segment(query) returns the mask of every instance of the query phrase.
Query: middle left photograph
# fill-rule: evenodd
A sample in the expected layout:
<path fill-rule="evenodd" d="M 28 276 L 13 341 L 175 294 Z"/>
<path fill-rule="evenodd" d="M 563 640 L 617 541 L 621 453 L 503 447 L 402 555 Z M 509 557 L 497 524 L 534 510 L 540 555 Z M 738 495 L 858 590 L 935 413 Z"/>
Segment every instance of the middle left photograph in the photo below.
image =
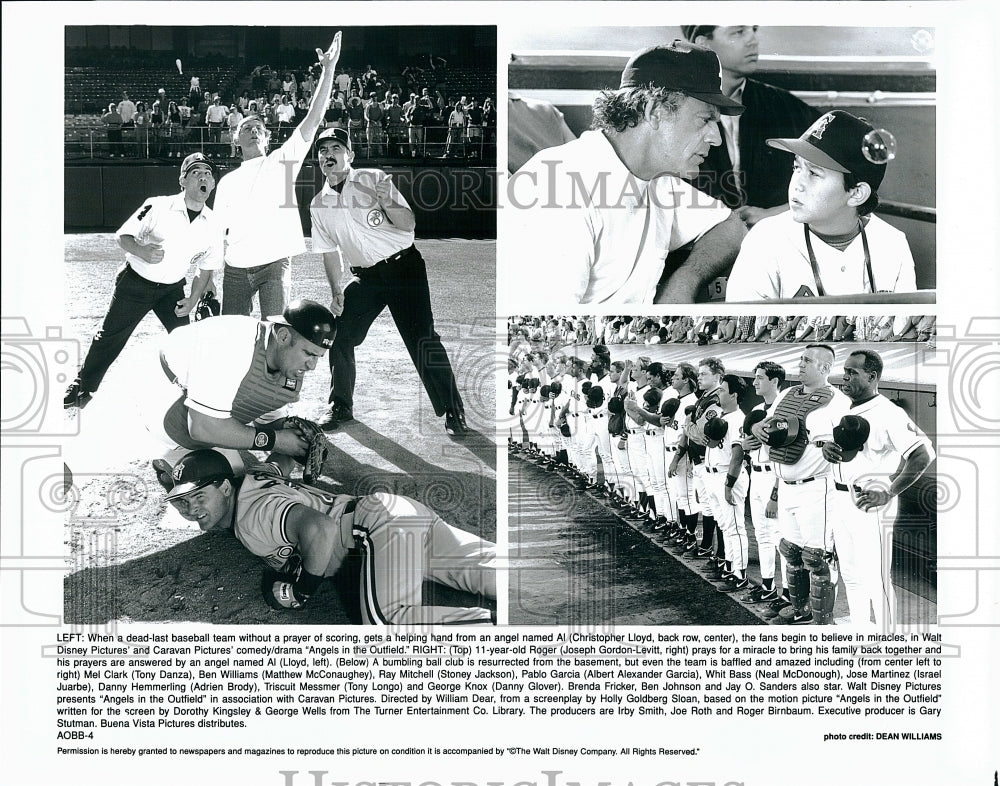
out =
<path fill-rule="evenodd" d="M 67 27 L 66 28 L 65 259 L 67 387 L 63 397 L 64 471 L 51 505 L 65 516 L 65 541 L 71 566 L 64 584 L 66 621 L 74 625 L 142 621 L 289 624 L 496 624 L 495 259 L 496 27 Z"/>

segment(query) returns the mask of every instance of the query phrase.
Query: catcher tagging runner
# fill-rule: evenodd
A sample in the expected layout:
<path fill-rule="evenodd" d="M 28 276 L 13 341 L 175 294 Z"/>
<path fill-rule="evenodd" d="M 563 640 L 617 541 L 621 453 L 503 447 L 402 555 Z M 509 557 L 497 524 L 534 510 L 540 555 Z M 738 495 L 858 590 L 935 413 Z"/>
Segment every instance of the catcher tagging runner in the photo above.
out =
<path fill-rule="evenodd" d="M 496 545 L 446 524 L 433 510 L 409 497 L 380 493 L 359 497 L 337 495 L 284 477 L 290 463 L 285 459 L 249 468 L 245 476 L 237 479 L 227 459 L 216 450 L 202 449 L 187 453 L 169 473 L 173 484 L 166 496 L 184 518 L 196 522 L 203 531 L 231 529 L 239 541 L 266 564 L 260 585 L 265 602 L 275 609 L 303 609 L 324 579 L 337 573 L 350 553 L 358 551 L 362 559 L 359 583 L 362 622 L 373 625 L 406 624 L 492 624 L 490 609 L 422 606 L 422 584 L 425 579 L 492 599 L 496 599 L 496 569 L 488 563 L 496 557 Z"/>

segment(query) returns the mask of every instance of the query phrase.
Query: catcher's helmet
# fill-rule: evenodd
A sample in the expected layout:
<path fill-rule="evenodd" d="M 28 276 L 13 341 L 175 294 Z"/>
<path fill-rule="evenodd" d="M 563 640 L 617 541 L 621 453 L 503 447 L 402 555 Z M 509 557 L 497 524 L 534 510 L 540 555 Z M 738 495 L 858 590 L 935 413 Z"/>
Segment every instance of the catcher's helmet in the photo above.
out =
<path fill-rule="evenodd" d="M 220 453 L 211 449 L 199 449 L 186 454 L 174 467 L 172 473 L 174 486 L 166 496 L 166 500 L 173 500 L 190 494 L 212 483 L 234 477 L 234 472 L 228 460 Z"/>
<path fill-rule="evenodd" d="M 337 319 L 326 307 L 315 301 L 306 299 L 301 299 L 288 304 L 285 308 L 281 316 L 269 316 L 270 321 L 290 326 L 294 331 L 307 340 L 323 349 L 329 349 L 332 345 L 337 333 Z"/>

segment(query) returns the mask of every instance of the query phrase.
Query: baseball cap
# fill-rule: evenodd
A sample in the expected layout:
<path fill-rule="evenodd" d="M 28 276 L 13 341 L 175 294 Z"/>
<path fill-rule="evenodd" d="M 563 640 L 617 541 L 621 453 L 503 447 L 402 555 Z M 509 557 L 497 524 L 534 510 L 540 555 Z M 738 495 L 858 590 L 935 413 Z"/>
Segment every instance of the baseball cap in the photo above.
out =
<path fill-rule="evenodd" d="M 214 162 L 201 153 L 197 152 L 191 154 L 183 159 L 180 170 L 181 177 L 185 177 L 194 166 L 198 164 L 202 164 L 206 166 L 212 171 L 213 175 L 217 174 L 218 170 Z"/>
<path fill-rule="evenodd" d="M 325 139 L 333 139 L 348 150 L 352 149 L 352 146 L 349 132 L 345 129 L 339 128 L 328 128 L 319 135 L 316 140 L 316 146 Z"/>
<path fill-rule="evenodd" d="M 174 486 L 166 495 L 166 500 L 173 500 L 190 494 L 215 482 L 234 478 L 234 472 L 228 460 L 220 453 L 211 449 L 201 449 L 188 453 L 182 457 L 172 470 Z"/>
<path fill-rule="evenodd" d="M 704 428 L 704 436 L 711 442 L 719 442 L 725 438 L 728 432 L 728 421 L 721 417 L 716 417 L 708 420 Z"/>
<path fill-rule="evenodd" d="M 660 413 L 662 417 L 673 418 L 676 416 L 680 403 L 680 398 L 673 397 L 665 400 L 661 406 Z"/>
<path fill-rule="evenodd" d="M 326 307 L 315 301 L 306 299 L 300 299 L 288 304 L 280 316 L 269 316 L 268 320 L 275 323 L 288 325 L 303 338 L 323 349 L 331 348 L 337 333 L 337 319 Z"/>
<path fill-rule="evenodd" d="M 671 44 L 653 46 L 634 54 L 627 63 L 622 73 L 620 88 L 642 87 L 651 84 L 656 87 L 677 91 L 718 107 L 723 115 L 740 115 L 744 110 L 743 105 L 723 94 L 721 88 L 721 67 L 717 55 L 711 50 L 676 38 Z"/>
<path fill-rule="evenodd" d="M 799 436 L 800 422 L 798 417 L 773 416 L 765 421 L 766 443 L 773 447 L 784 447 L 793 444 Z"/>
<path fill-rule="evenodd" d="M 864 418 L 859 416 L 845 415 L 833 430 L 833 441 L 842 448 L 841 461 L 848 462 L 853 460 L 866 442 L 870 434 L 870 423 Z"/>
<path fill-rule="evenodd" d="M 766 143 L 771 147 L 792 153 L 819 166 L 839 172 L 852 174 L 860 180 L 869 184 L 873 190 L 877 190 L 884 177 L 888 161 L 893 157 L 895 141 L 888 139 L 891 135 L 875 128 L 864 118 L 857 117 L 843 110 L 834 110 L 821 116 L 797 139 L 780 138 L 767 139 Z"/>
<path fill-rule="evenodd" d="M 682 33 L 688 41 L 693 41 L 700 35 L 711 36 L 717 26 L 713 25 L 682 25 L 681 28 Z"/>
<path fill-rule="evenodd" d="M 747 435 L 751 434 L 752 426 L 764 420 L 766 416 L 765 410 L 761 409 L 756 409 L 748 413 L 744 419 L 743 428 L 742 426 L 743 433 Z"/>

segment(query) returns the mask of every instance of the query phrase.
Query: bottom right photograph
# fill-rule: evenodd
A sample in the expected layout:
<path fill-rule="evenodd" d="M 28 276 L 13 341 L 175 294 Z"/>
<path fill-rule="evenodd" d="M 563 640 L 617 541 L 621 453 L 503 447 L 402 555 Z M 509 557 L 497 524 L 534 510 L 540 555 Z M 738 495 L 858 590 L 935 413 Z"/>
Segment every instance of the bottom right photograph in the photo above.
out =
<path fill-rule="evenodd" d="M 934 358 L 933 316 L 648 316 L 522 315 L 509 320 L 508 534 L 510 563 L 509 625 L 845 625 L 883 630 L 936 622 L 936 389 L 926 363 Z"/>

